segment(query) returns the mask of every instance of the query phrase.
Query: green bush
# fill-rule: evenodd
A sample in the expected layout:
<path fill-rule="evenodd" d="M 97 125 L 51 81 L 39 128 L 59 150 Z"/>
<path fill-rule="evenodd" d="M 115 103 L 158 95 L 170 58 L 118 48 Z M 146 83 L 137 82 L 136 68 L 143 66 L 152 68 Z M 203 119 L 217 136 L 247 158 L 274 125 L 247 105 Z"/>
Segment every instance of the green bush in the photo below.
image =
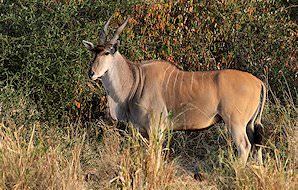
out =
<path fill-rule="evenodd" d="M 291 20 L 288 11 L 281 2 L 268 0 L 248 2 L 244 0 L 240 1 L 188 1 L 182 0 L 165 2 L 161 1 L 127 1 L 120 3 L 112 1 L 95 1 L 91 0 L 69 1 L 8 0 L 0 4 L 1 16 L 0 24 L 1 58 L 0 66 L 1 92 L 0 98 L 2 110 L 14 110 L 15 105 L 23 105 L 22 110 L 29 114 L 23 120 L 34 119 L 52 122 L 59 121 L 65 113 L 90 119 L 90 113 L 96 109 L 104 110 L 103 106 L 98 107 L 99 103 L 94 104 L 94 97 L 102 96 L 102 91 L 94 93 L 93 89 L 86 86 L 88 81 L 86 74 L 91 55 L 86 51 L 81 43 L 84 38 L 93 41 L 98 40 L 98 33 L 105 21 L 114 13 L 114 18 L 110 26 L 115 29 L 129 14 L 131 18 L 121 37 L 122 41 L 121 53 L 135 61 L 139 61 L 147 59 L 160 59 L 169 61 L 182 69 L 191 71 L 233 68 L 249 71 L 263 80 L 267 80 L 275 94 L 280 94 L 280 98 L 284 97 L 284 86 L 286 81 L 292 94 L 296 96 L 297 78 L 297 24 Z M 36 114 L 30 114 L 34 108 Z M 24 102 L 17 102 L 22 98 Z"/>
<path fill-rule="evenodd" d="M 209 1 L 178 0 L 168 2 L 160 1 L 149 3 L 131 3 L 125 13 L 132 17 L 128 26 L 126 37 L 124 41 L 127 50 L 125 53 L 136 60 L 147 59 L 161 59 L 169 61 L 181 68 L 194 71 L 234 68 L 250 72 L 263 80 L 268 80 L 270 87 L 278 94 L 283 94 L 280 82 L 286 80 L 292 88 L 292 94 L 296 93 L 293 87 L 297 86 L 297 58 L 297 24 L 291 20 L 287 9 L 284 7 L 282 2 L 269 0 L 261 1 L 217 1 L 213 0 Z M 123 15 L 121 8 L 115 13 Z"/>
<path fill-rule="evenodd" d="M 1 6 L 1 47 L 2 47 L 0 68 L 1 88 L 5 86 L 5 91 L 1 96 L 2 101 L 7 107 L 13 98 L 18 99 L 17 94 L 23 97 L 29 97 L 25 100 L 28 104 L 24 110 L 31 109 L 34 104 L 39 114 L 38 119 L 49 121 L 55 121 L 62 116 L 67 105 L 73 103 L 72 100 L 78 97 L 85 85 L 87 80 L 86 73 L 88 65 L 87 61 L 90 57 L 81 44 L 82 39 L 86 38 L 92 34 L 92 30 L 97 31 L 101 23 L 98 19 L 103 15 L 111 13 L 108 8 L 104 10 L 102 4 L 93 5 L 92 1 L 80 4 L 72 3 L 67 4 L 58 2 L 45 2 L 37 1 L 5 1 Z"/>

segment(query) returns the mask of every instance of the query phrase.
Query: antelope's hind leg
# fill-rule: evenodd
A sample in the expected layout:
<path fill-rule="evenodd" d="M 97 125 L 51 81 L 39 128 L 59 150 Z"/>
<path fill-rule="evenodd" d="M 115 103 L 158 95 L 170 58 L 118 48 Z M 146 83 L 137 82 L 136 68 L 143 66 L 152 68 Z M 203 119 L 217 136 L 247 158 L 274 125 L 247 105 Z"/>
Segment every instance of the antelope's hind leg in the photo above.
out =
<path fill-rule="evenodd" d="M 245 166 L 251 149 L 251 144 L 246 132 L 246 125 L 239 122 L 230 122 L 230 129 L 232 136 L 233 139 L 236 145 L 238 153 L 238 155 L 241 161 Z"/>

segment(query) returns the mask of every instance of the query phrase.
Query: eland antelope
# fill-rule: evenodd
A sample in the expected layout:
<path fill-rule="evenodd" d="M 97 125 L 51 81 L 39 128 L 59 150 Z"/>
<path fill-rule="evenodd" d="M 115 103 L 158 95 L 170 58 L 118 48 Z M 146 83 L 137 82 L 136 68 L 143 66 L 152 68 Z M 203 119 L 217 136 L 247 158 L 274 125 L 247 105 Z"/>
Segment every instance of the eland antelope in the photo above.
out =
<path fill-rule="evenodd" d="M 94 54 L 94 59 L 92 60 L 88 74 L 91 80 L 101 79 L 108 98 L 109 109 L 111 117 L 116 120 L 122 120 L 131 122 L 140 132 L 142 135 L 147 136 L 151 126 L 151 117 L 159 118 L 162 114 L 162 118 L 173 118 L 172 130 L 193 130 L 206 128 L 222 120 L 224 121 L 232 135 L 233 140 L 237 147 L 239 158 L 246 163 L 252 145 L 260 143 L 260 135 L 263 130 L 261 122 L 261 117 L 266 97 L 266 89 L 264 83 L 254 76 L 246 72 L 235 70 L 224 70 L 197 72 L 188 72 L 180 70 L 173 65 L 165 61 L 159 61 L 155 60 L 138 63 L 133 63 L 120 54 L 118 50 L 119 43 L 118 41 L 119 35 L 127 23 L 129 18 L 118 28 L 110 40 L 107 40 L 107 29 L 112 16 L 107 22 L 101 32 L 99 44 L 95 45 L 87 41 L 83 41 L 84 46 Z"/>

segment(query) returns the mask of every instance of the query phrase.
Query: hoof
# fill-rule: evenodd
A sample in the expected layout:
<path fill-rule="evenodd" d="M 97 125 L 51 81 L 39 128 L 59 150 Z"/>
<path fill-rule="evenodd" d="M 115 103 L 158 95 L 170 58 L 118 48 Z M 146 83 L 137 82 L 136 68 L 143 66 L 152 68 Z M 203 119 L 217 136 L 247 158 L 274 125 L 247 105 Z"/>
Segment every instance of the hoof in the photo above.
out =
<path fill-rule="evenodd" d="M 206 173 L 198 172 L 194 174 L 194 179 L 195 179 L 199 181 L 203 181 L 207 179 L 207 174 Z"/>

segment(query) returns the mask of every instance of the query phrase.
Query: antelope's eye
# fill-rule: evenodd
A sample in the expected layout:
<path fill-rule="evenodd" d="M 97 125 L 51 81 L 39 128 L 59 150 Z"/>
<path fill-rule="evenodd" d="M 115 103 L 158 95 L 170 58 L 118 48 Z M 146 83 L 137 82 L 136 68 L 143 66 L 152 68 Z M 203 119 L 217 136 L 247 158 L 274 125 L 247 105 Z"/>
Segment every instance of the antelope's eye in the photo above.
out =
<path fill-rule="evenodd" d="M 109 55 L 110 53 L 109 52 L 105 52 L 104 55 Z"/>

